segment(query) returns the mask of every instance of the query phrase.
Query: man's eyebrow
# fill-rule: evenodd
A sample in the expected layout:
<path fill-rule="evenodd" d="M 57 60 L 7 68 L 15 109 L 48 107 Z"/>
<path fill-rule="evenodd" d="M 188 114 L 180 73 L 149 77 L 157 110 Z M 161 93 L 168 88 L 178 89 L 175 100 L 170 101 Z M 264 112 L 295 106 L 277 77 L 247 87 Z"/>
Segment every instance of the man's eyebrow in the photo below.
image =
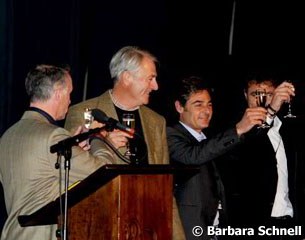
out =
<path fill-rule="evenodd" d="M 201 100 L 197 100 L 193 102 L 190 103 L 193 105 L 198 103 L 202 103 L 206 101 Z M 213 102 L 211 101 L 213 100 L 210 100 L 206 102 L 210 103 Z"/>
<path fill-rule="evenodd" d="M 191 104 L 202 103 L 204 101 L 200 100 L 196 100 L 192 102 L 191 103 Z"/>

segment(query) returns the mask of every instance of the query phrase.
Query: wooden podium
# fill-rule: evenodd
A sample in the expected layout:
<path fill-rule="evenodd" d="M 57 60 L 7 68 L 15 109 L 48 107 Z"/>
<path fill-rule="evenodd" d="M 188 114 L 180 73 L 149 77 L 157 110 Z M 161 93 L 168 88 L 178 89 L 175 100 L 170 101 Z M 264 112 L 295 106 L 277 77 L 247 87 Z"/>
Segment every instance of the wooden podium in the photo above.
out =
<path fill-rule="evenodd" d="M 68 240 L 103 240 L 107 239 L 118 240 L 127 240 L 135 239 L 139 240 L 156 239 L 172 239 L 173 207 L 173 174 L 185 176 L 190 176 L 198 172 L 198 167 L 176 167 L 169 165 L 149 165 L 144 167 L 127 165 L 105 165 L 79 183 L 68 192 Z M 54 224 L 58 223 L 60 213 L 59 211 L 59 205 L 60 197 L 32 214 L 20 216 L 18 218 L 20 225 L 24 227 L 29 226 Z"/>

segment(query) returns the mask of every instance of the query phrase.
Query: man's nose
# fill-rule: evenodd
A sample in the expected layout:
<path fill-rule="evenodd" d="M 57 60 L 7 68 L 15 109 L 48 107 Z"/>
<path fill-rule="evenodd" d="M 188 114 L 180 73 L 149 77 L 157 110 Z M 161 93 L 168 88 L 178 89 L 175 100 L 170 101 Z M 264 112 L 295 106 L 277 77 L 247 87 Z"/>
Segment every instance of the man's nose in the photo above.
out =
<path fill-rule="evenodd" d="M 157 79 L 153 79 L 150 84 L 151 89 L 156 90 L 158 90 L 158 84 L 156 80 Z"/>

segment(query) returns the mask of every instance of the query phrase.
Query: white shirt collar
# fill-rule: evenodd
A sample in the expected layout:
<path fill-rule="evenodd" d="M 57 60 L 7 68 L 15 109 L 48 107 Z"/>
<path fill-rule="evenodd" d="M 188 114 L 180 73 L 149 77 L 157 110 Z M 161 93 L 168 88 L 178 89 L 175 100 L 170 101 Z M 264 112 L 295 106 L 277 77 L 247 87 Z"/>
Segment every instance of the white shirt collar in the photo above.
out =
<path fill-rule="evenodd" d="M 270 126 L 273 122 L 273 126 L 270 128 L 272 128 L 276 131 L 279 132 L 279 130 L 282 124 L 281 120 L 280 120 L 276 115 L 274 119 L 271 118 L 267 116 L 266 121 Z"/>
<path fill-rule="evenodd" d="M 187 130 L 188 130 L 192 136 L 194 136 L 197 140 L 197 141 L 201 142 L 203 140 L 207 138 L 203 132 L 198 133 L 198 132 L 193 129 L 185 124 L 183 122 L 179 121 L 181 125 L 182 124 L 186 129 Z"/>
<path fill-rule="evenodd" d="M 281 120 L 276 116 L 274 119 L 273 123 L 273 127 L 275 128 L 278 133 L 282 124 Z"/>

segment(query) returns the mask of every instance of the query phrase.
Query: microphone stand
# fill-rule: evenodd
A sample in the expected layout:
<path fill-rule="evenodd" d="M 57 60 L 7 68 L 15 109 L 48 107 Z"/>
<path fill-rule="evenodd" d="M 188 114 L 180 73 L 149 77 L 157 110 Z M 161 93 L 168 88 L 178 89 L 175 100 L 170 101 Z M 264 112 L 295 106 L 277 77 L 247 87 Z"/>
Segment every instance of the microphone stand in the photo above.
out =
<path fill-rule="evenodd" d="M 70 162 L 72 154 L 72 146 L 76 146 L 81 142 L 87 139 L 93 134 L 97 133 L 105 129 L 105 127 L 101 127 L 103 128 L 99 128 L 91 129 L 87 132 L 76 135 L 76 136 L 65 139 L 50 147 L 50 152 L 53 153 L 57 152 L 58 158 L 58 162 L 62 155 L 65 159 L 64 167 L 65 171 L 65 185 L 64 206 L 64 215 L 63 230 L 58 230 L 56 233 L 57 237 L 59 237 L 64 240 L 68 240 L 67 230 L 68 220 L 68 198 L 69 176 L 69 172 L 71 163 Z M 55 168 L 60 168 L 60 163 L 57 162 L 55 165 Z"/>
<path fill-rule="evenodd" d="M 67 240 L 68 238 L 67 230 L 68 218 L 68 193 L 69 177 L 69 173 L 71 162 L 70 162 L 72 154 L 72 146 L 69 148 L 67 148 L 64 154 L 65 160 L 64 168 L 65 170 L 65 186 L 64 205 L 64 215 L 63 234 L 63 240 Z"/>

